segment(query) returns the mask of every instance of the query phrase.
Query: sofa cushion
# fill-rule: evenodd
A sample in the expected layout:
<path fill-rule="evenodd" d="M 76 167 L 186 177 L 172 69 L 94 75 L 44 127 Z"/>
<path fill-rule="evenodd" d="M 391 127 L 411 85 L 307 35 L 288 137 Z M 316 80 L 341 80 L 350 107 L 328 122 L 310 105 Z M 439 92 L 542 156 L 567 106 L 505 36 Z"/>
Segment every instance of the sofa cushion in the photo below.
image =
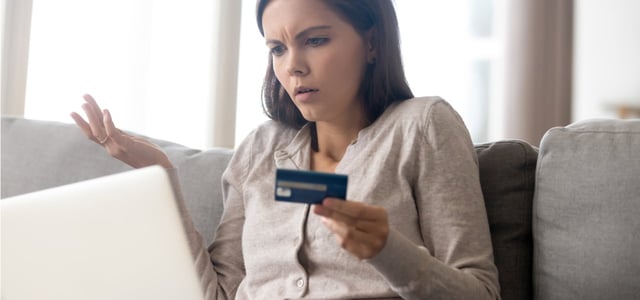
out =
<path fill-rule="evenodd" d="M 499 272 L 499 279 L 502 299 L 531 299 L 532 283 L 531 277 L 532 265 L 531 209 L 534 189 L 535 169 L 537 157 L 537 149 L 523 141 L 513 140 L 506 140 L 493 143 L 481 144 L 475 146 L 478 157 L 480 173 L 480 178 L 488 216 L 496 265 Z"/>
<path fill-rule="evenodd" d="M 29 120 L 20 118 L 2 117 L 1 171 L 1 197 L 3 198 L 125 171 L 130 170 L 130 167 L 109 156 L 103 148 L 87 139 L 75 125 L 56 122 Z M 230 149 L 213 149 L 206 151 L 199 151 L 165 141 L 150 139 L 164 149 L 178 170 L 186 205 L 196 226 L 203 236 L 205 243 L 212 241 L 222 210 L 221 176 L 232 154 Z"/>
<path fill-rule="evenodd" d="M 640 226 L 640 120 L 627 121 L 617 120 L 593 120 L 574 124 L 565 128 L 553 128 L 542 139 L 537 170 L 537 183 L 533 209 L 534 259 L 534 294 L 537 299 L 635 299 L 640 295 Z"/>

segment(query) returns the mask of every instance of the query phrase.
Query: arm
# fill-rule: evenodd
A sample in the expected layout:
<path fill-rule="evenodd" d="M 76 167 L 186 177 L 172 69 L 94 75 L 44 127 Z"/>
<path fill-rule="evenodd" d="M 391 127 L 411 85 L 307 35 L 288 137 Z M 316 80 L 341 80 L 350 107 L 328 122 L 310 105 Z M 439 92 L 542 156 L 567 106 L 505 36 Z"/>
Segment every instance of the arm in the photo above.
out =
<path fill-rule="evenodd" d="M 440 102 L 429 108 L 424 126 L 423 146 L 419 153 L 417 179 L 414 189 L 415 199 L 420 218 L 420 227 L 425 245 L 418 246 L 412 243 L 397 232 L 391 231 L 384 249 L 369 262 L 384 275 L 391 286 L 405 298 L 420 298 L 427 297 L 461 299 L 495 299 L 499 297 L 497 270 L 493 262 L 493 256 L 487 217 L 480 185 L 477 161 L 473 147 L 463 122 L 450 106 L 444 102 Z"/>
<path fill-rule="evenodd" d="M 244 276 L 244 271 L 240 240 L 244 221 L 244 212 L 240 189 L 240 183 L 234 178 L 241 178 L 236 173 L 241 170 L 240 163 L 242 155 L 236 155 L 223 176 L 223 189 L 225 201 L 225 209 L 217 233 L 216 240 L 207 252 L 204 246 L 202 237 L 195 227 L 185 204 L 177 172 L 162 149 L 156 145 L 142 138 L 126 134 L 115 127 L 110 114 L 107 110 L 101 110 L 96 101 L 89 95 L 84 95 L 85 102 L 82 107 L 89 121 L 85 121 L 77 112 L 70 115 L 89 140 L 102 145 L 110 155 L 136 168 L 154 165 L 161 165 L 167 170 L 173 187 L 177 202 L 200 280 L 204 290 L 206 299 L 234 299 L 237 287 Z"/>
<path fill-rule="evenodd" d="M 416 166 L 412 185 L 415 204 L 418 212 L 420 230 L 424 244 L 416 244 L 389 226 L 386 209 L 352 201 L 338 201 L 326 198 L 322 206 L 314 206 L 314 212 L 324 217 L 325 222 L 337 236 L 341 246 L 360 259 L 365 259 L 384 276 L 392 289 L 406 299 L 444 298 L 455 299 L 492 299 L 499 298 L 497 271 L 494 264 L 488 224 L 478 177 L 478 169 L 474 151 L 466 129 L 461 119 L 445 102 L 439 102 L 431 106 L 427 106 L 426 117 L 415 138 L 422 139 L 417 154 L 412 161 Z"/>
<path fill-rule="evenodd" d="M 178 201 L 178 205 L 185 228 L 196 267 L 205 295 L 205 299 L 233 299 L 240 281 L 245 277 L 241 247 L 241 234 L 244 221 L 244 211 L 237 191 L 231 186 L 227 180 L 223 179 L 223 190 L 225 194 L 225 207 L 222 218 L 217 231 L 215 240 L 207 251 L 204 246 L 202 237 L 196 229 L 183 200 L 176 168 L 168 170 Z"/>

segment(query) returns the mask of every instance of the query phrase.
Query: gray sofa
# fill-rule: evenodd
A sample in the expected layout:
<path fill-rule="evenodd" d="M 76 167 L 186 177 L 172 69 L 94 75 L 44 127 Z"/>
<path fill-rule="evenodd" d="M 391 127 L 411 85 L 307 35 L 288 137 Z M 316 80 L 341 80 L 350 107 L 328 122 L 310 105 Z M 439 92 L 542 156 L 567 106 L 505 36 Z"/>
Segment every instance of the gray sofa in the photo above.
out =
<path fill-rule="evenodd" d="M 491 231 L 496 263 L 500 272 L 501 294 L 504 299 L 640 299 L 640 197 L 640 121 L 594 120 L 549 130 L 538 149 L 522 141 L 508 140 L 476 145 L 480 168 L 480 175 Z M 74 125 L 69 124 L 2 117 L 1 198 L 129 170 L 127 166 L 108 156 L 102 148 L 86 139 Z M 227 149 L 196 150 L 165 141 L 153 140 L 164 148 L 178 169 L 187 206 L 197 227 L 207 241 L 212 241 L 222 210 L 220 177 L 233 152 Z"/>

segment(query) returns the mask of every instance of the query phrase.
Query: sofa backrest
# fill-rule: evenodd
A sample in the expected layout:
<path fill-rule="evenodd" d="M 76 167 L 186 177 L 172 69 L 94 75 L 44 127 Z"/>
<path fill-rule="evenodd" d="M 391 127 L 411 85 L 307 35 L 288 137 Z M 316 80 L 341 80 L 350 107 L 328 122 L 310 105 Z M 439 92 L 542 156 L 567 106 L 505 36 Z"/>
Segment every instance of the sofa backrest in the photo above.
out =
<path fill-rule="evenodd" d="M 130 170 L 129 166 L 109 156 L 103 148 L 87 139 L 75 125 L 56 122 L 29 120 L 20 118 L 2 117 L 1 154 L 1 182 L 0 189 L 2 198 Z M 151 139 L 165 150 L 173 164 L 177 167 L 186 204 L 197 228 L 202 235 L 206 243 L 213 240 L 214 234 L 223 209 L 221 191 L 221 176 L 233 152 L 228 149 L 213 149 L 205 151 L 194 150 L 174 143 Z"/>
<path fill-rule="evenodd" d="M 532 290 L 533 244 L 531 227 L 532 217 L 532 204 L 535 182 L 535 170 L 538 152 L 536 148 L 523 141 L 513 140 L 507 140 L 491 143 L 474 145 L 478 158 L 481 184 L 490 227 L 495 263 L 498 269 L 502 300 L 516 299 L 532 299 Z"/>
<path fill-rule="evenodd" d="M 537 169 L 537 179 L 533 210 L 534 258 L 534 294 L 536 299 L 639 299 L 640 292 L 640 120 L 591 120 L 573 124 L 567 127 L 550 129 L 542 139 Z"/>

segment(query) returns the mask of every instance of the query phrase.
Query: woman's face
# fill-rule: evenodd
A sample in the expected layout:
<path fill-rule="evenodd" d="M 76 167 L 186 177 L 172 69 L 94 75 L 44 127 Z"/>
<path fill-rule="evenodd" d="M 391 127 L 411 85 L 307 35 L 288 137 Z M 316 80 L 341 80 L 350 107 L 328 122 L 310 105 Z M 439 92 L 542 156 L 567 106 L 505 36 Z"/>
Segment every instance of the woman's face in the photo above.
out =
<path fill-rule="evenodd" d="M 276 76 L 306 120 L 318 122 L 361 122 L 365 116 L 362 102 L 358 95 L 360 85 L 364 75 L 368 59 L 373 55 L 373 51 L 360 35 L 350 24 L 344 21 L 321 1 L 295 0 L 273 0 L 267 5 L 262 18 L 265 38 L 272 55 L 274 72 Z"/>

